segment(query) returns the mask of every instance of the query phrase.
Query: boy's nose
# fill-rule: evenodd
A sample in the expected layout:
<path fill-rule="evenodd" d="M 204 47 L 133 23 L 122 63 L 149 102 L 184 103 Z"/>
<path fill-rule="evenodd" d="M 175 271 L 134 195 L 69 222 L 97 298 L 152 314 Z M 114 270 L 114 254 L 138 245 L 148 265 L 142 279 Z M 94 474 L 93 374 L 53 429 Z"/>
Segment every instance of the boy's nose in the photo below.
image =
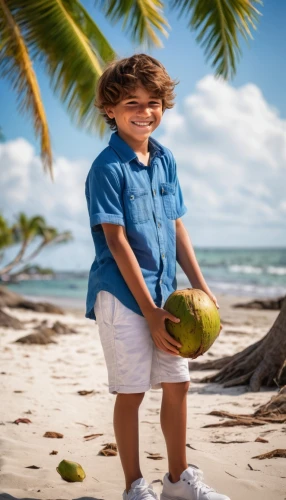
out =
<path fill-rule="evenodd" d="M 138 114 L 140 114 L 148 115 L 149 117 L 150 113 L 150 109 L 148 105 L 139 105 L 138 108 Z"/>

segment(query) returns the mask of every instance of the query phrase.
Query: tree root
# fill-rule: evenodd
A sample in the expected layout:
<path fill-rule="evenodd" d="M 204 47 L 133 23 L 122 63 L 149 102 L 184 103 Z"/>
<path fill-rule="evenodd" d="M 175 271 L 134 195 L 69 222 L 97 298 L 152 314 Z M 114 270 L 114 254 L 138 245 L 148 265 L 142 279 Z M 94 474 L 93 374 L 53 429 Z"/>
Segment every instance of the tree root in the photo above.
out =
<path fill-rule="evenodd" d="M 205 428 L 210 427 L 230 427 L 238 425 L 249 426 L 264 425 L 267 423 L 286 423 L 286 386 L 284 386 L 277 395 L 273 396 L 270 401 L 260 407 L 251 415 L 230 413 L 226 411 L 213 410 L 209 415 L 228 418 L 228 420 L 215 424 L 209 424 L 204 426 Z"/>
<path fill-rule="evenodd" d="M 251 345 L 242 351 L 230 357 L 222 358 L 212 362 L 208 362 L 203 365 L 202 369 L 217 369 L 221 367 L 219 372 L 211 376 L 204 377 L 200 382 L 205 383 L 214 382 L 223 383 L 224 387 L 229 387 L 239 385 L 249 385 L 251 391 L 259 391 L 263 383 L 267 387 L 279 385 L 279 376 L 285 372 L 284 367 L 286 356 L 286 300 L 285 298 L 281 311 L 272 327 L 265 337 Z M 194 369 L 194 363 L 190 364 Z M 199 369 L 198 365 L 195 369 Z"/>
<path fill-rule="evenodd" d="M 268 459 L 276 457 L 279 457 L 286 458 L 286 449 L 276 449 L 270 452 L 253 457 L 251 458 L 256 459 Z"/>

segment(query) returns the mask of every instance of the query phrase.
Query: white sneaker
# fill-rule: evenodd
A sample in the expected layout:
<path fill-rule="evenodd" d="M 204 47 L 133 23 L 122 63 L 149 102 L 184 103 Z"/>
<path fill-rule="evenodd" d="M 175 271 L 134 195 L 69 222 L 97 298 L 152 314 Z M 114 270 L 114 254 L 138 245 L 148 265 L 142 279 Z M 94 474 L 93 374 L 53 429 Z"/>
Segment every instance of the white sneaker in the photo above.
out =
<path fill-rule="evenodd" d="M 127 494 L 126 490 L 124 491 L 123 496 L 123 500 L 158 500 L 158 498 L 156 494 L 153 489 L 152 485 L 149 485 L 145 479 L 144 478 L 140 478 L 136 480 L 131 484 L 131 489 L 130 489 Z"/>
<path fill-rule="evenodd" d="M 169 474 L 166 473 L 163 480 L 163 489 L 159 500 L 231 500 L 225 495 L 218 493 L 203 482 L 203 472 L 195 466 L 191 465 L 180 475 L 180 480 L 173 484 L 169 479 Z"/>

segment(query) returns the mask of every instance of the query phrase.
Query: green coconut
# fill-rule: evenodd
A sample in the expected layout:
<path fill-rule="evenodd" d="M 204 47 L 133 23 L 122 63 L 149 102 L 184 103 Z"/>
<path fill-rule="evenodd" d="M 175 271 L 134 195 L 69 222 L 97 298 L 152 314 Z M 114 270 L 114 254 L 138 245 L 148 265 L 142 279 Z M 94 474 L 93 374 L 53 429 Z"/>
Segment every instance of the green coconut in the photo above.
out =
<path fill-rule="evenodd" d="M 181 320 L 179 323 L 175 323 L 168 319 L 165 320 L 166 328 L 169 334 L 175 338 L 183 346 L 179 349 L 179 353 L 182 357 L 189 358 L 195 358 L 205 353 L 212 345 L 220 333 L 220 318 L 217 307 L 207 294 L 201 290 L 190 288 L 174 291 L 168 298 L 163 308 Z"/>
<path fill-rule="evenodd" d="M 81 465 L 78 463 L 67 460 L 62 460 L 56 469 L 57 471 L 65 481 L 72 482 L 82 482 L 86 476 L 86 475 Z"/>

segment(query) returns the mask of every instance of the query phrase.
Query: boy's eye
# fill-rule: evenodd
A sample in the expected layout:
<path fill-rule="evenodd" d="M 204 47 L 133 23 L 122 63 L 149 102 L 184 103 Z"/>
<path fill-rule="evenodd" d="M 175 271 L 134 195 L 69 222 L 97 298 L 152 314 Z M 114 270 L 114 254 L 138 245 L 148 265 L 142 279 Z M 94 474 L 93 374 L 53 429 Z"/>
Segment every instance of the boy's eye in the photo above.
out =
<path fill-rule="evenodd" d="M 155 101 L 151 101 L 150 103 L 149 101 L 149 106 L 159 106 L 160 104 L 159 102 Z M 136 105 L 139 103 L 136 101 L 129 101 L 125 104 L 130 105 Z"/>

